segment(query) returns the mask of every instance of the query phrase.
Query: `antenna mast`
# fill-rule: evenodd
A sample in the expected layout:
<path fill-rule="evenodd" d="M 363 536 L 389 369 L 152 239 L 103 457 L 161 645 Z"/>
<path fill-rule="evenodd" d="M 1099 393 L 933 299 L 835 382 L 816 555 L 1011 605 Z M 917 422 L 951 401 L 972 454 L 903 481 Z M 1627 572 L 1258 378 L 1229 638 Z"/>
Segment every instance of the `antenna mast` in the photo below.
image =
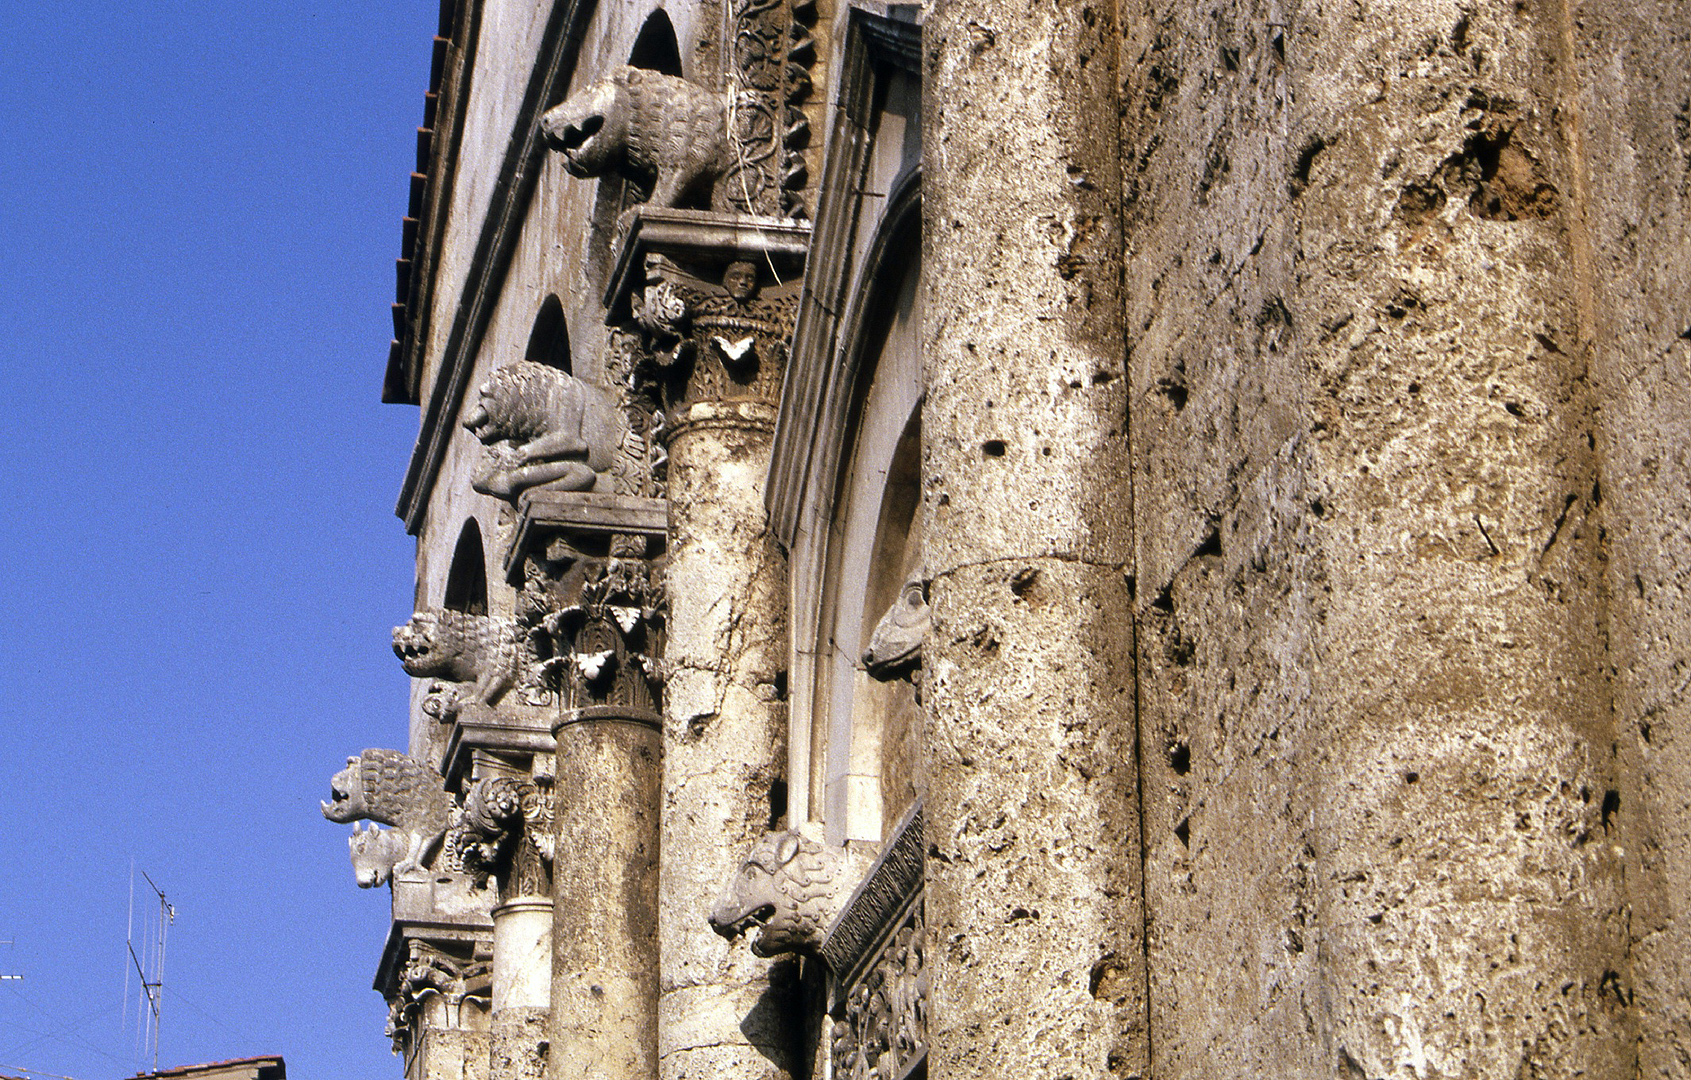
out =
<path fill-rule="evenodd" d="M 150 1014 L 150 1026 L 154 1074 L 158 1071 L 163 968 L 168 928 L 174 921 L 175 912 L 165 895 L 144 871 L 140 873 L 157 896 L 159 905 L 155 933 L 151 941 L 143 942 L 150 955 L 146 966 L 137 954 L 132 939 L 128 944 L 129 955 L 140 978 L 140 986 L 146 997 L 145 1011 Z M 143 1015 L 142 1052 L 146 1050 L 146 1025 L 149 1018 Z"/>

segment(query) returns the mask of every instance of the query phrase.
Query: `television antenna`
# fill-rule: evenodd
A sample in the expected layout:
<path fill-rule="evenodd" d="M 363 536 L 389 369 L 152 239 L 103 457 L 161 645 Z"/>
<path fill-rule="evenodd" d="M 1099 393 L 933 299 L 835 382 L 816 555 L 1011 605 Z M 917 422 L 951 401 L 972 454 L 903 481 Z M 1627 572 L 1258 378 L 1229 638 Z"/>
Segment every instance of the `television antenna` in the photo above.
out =
<path fill-rule="evenodd" d="M 142 954 L 137 953 L 134 940 L 134 884 L 132 867 L 128 950 L 134 969 L 140 978 L 141 995 L 137 997 L 140 1049 L 144 1057 L 150 1039 L 154 1074 L 158 1069 L 163 970 L 168 928 L 174 922 L 175 910 L 166 897 L 144 870 L 139 872 L 158 899 L 157 915 L 146 918 L 143 928 Z"/>
<path fill-rule="evenodd" d="M 9 981 L 22 981 L 24 977 L 22 974 L 14 973 L 0 973 L 0 982 Z M 0 945 L 11 947 L 15 946 L 15 939 L 0 939 Z"/>

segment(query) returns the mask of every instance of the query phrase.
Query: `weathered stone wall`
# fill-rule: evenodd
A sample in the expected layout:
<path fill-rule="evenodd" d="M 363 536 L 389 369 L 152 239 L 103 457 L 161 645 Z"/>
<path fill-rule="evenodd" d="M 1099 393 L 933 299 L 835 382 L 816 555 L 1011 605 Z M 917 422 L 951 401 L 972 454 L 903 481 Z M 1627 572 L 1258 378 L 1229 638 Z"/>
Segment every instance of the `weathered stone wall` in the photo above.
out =
<path fill-rule="evenodd" d="M 933 960 L 930 1076 L 1144 1076 L 1146 1036 L 1129 590 L 1126 575 L 1130 529 L 1120 283 L 1119 170 L 1114 132 L 1116 27 L 1109 7 L 1045 0 L 1028 5 L 955 0 L 932 6 L 925 23 L 923 340 L 928 392 L 922 415 L 926 558 L 931 577 L 932 629 L 923 650 L 928 790 L 927 916 Z"/>

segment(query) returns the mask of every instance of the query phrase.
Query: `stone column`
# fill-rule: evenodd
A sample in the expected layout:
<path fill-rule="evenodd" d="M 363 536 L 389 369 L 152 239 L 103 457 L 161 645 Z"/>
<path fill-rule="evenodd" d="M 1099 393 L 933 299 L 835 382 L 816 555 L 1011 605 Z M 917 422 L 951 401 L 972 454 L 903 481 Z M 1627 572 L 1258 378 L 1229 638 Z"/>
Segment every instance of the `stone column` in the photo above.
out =
<path fill-rule="evenodd" d="M 492 912 L 494 925 L 491 1026 L 492 1080 L 542 1080 L 546 1075 L 552 943 L 553 902 L 549 897 L 521 896 L 497 905 Z"/>
<path fill-rule="evenodd" d="M 546 1076 L 549 1035 L 552 948 L 551 849 L 553 802 L 550 792 L 530 778 L 513 771 L 509 774 L 483 777 L 470 786 L 448 840 L 468 871 L 484 882 L 491 877 L 496 881 L 500 902 L 491 910 L 493 924 L 490 1047 L 492 1080 L 542 1080 Z"/>
<path fill-rule="evenodd" d="M 1286 35 L 1296 157 L 1297 275 L 1290 312 L 1310 407 L 1318 495 L 1312 503 L 1325 597 L 1313 633 L 1312 706 L 1320 735 L 1304 776 L 1314 791 L 1313 856 L 1326 1075 L 1381 1077 L 1631 1077 L 1621 883 L 1599 580 L 1603 558 L 1586 345 L 1578 142 L 1563 77 L 1571 16 L 1564 6 L 1369 2 L 1342 10 L 1301 8 Z"/>
<path fill-rule="evenodd" d="M 1601 464 L 1602 519 L 1608 542 L 1607 584 L 1608 632 L 1614 687 L 1615 740 L 1624 772 L 1604 836 L 1625 852 L 1631 963 L 1624 989 L 1639 1021 L 1639 1076 L 1663 1078 L 1684 1070 L 1691 1051 L 1691 1002 L 1685 995 L 1691 951 L 1691 686 L 1684 677 L 1687 642 L 1691 640 L 1691 595 L 1684 587 L 1691 567 L 1691 393 L 1691 115 L 1691 53 L 1682 30 L 1691 23 L 1691 2 L 1674 0 L 1656 5 L 1582 5 L 1578 32 L 1568 36 L 1576 55 L 1580 97 L 1575 114 L 1583 150 L 1589 256 L 1580 291 L 1596 308 L 1590 343 L 1593 382 L 1600 394 L 1597 441 Z"/>
<path fill-rule="evenodd" d="M 923 418 L 926 564 L 932 573 L 932 628 L 923 651 L 928 795 L 926 908 L 931 949 L 930 1075 L 937 1078 L 1144 1076 L 1146 1067 L 1145 1008 L 1128 557 L 1130 519 L 1120 298 L 1121 249 L 1112 8 L 1050 0 L 1007 4 L 983 0 L 941 0 L 925 22 L 923 319 L 927 393 Z"/>
<path fill-rule="evenodd" d="M 729 293 L 697 293 L 689 301 L 692 355 L 670 415 L 668 490 L 671 511 L 668 573 L 671 611 L 663 740 L 663 781 L 659 879 L 660 1073 L 664 1080 L 723 1080 L 785 1076 L 791 1071 L 785 990 L 771 981 L 772 962 L 752 956 L 744 940 L 729 945 L 706 922 L 713 900 L 738 867 L 740 856 L 784 812 L 786 599 L 786 558 L 769 528 L 763 497 L 791 312 L 791 298 L 760 298 L 732 273 L 757 275 L 751 263 L 730 266 Z M 731 358 L 719 346 L 751 332 L 752 352 Z"/>
<path fill-rule="evenodd" d="M 657 1076 L 657 812 L 661 744 L 655 716 L 576 713 L 556 730 L 559 800 L 556 816 L 558 865 L 568 869 L 554 876 L 555 910 L 561 914 L 553 939 L 551 1080 L 654 1080 Z"/>

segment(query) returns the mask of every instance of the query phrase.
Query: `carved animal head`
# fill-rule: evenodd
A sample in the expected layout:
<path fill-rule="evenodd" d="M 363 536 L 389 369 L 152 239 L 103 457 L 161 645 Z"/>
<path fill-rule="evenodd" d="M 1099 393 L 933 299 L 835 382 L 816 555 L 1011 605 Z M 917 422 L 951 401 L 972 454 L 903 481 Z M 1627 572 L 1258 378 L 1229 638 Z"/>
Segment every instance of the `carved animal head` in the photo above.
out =
<path fill-rule="evenodd" d="M 770 833 L 755 843 L 744 857 L 741 867 L 717 899 L 708 917 L 713 930 L 727 939 L 754 933 L 750 946 L 755 955 L 767 957 L 791 951 L 814 952 L 820 949 L 824 931 L 842 906 L 855 882 L 848 879 L 844 854 L 796 830 Z"/>
<path fill-rule="evenodd" d="M 493 371 L 479 388 L 477 401 L 462 424 L 483 444 L 504 440 L 528 438 L 540 433 L 557 421 L 552 415 L 557 405 L 554 396 L 560 385 L 573 383 L 573 377 L 557 369 L 526 360 L 507 364 Z"/>
<path fill-rule="evenodd" d="M 611 168 L 624 153 L 628 142 L 632 104 L 628 99 L 628 69 L 622 67 L 543 114 L 540 129 L 549 146 L 563 155 L 566 168 L 574 177 L 589 177 L 601 175 Z"/>
<path fill-rule="evenodd" d="M 320 802 L 322 813 L 328 820 L 340 823 L 359 821 L 369 817 L 370 809 L 366 802 L 361 756 L 351 756 L 346 759 L 346 767 L 334 775 L 331 782 L 331 801 Z"/>
<path fill-rule="evenodd" d="M 359 888 L 372 888 L 385 883 L 390 879 L 394 866 L 404 858 L 409 849 L 409 838 L 402 833 L 381 829 L 373 825 L 367 830 L 355 825 L 355 830 L 349 841 L 351 860 Z"/>
<path fill-rule="evenodd" d="M 427 610 L 416 612 L 406 625 L 393 629 L 393 648 L 407 673 L 415 677 L 436 677 L 461 682 L 474 680 L 477 676 L 476 660 L 470 635 L 466 634 L 465 620 L 471 617 L 455 612 Z"/>
<path fill-rule="evenodd" d="M 332 800 L 321 803 L 322 812 L 329 820 L 344 823 L 366 819 L 403 828 L 413 834 L 413 840 L 435 829 L 444 830 L 451 799 L 438 772 L 398 751 L 373 748 L 347 759 L 347 767 L 335 775 L 331 783 Z"/>
<path fill-rule="evenodd" d="M 894 679 L 920 666 L 922 643 L 930 624 L 930 611 L 927 596 L 927 582 L 925 576 L 917 573 L 906 581 L 897 597 L 877 623 L 862 657 L 865 668 L 872 677 L 883 680 Z"/>

